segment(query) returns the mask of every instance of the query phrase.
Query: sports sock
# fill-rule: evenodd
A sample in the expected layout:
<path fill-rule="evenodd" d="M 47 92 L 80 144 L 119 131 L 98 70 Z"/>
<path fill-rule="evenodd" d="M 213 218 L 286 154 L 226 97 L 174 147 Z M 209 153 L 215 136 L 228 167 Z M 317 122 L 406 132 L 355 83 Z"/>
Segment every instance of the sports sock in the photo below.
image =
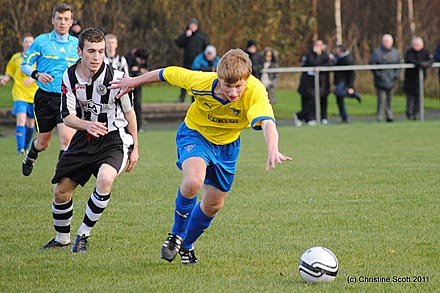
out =
<path fill-rule="evenodd" d="M 92 193 L 90 198 L 87 203 L 85 215 L 82 223 L 76 234 L 77 235 L 81 235 L 90 236 L 91 230 L 101 216 L 108 204 L 110 199 L 110 193 L 106 195 L 102 195 L 98 193 L 95 189 Z"/>
<path fill-rule="evenodd" d="M 22 149 L 25 149 L 25 140 L 26 130 L 25 126 L 17 125 L 16 128 L 16 137 L 17 149 L 19 153 Z"/>
<path fill-rule="evenodd" d="M 73 214 L 73 203 L 71 199 L 68 203 L 58 204 L 52 203 L 52 211 L 53 217 L 54 227 L 57 233 L 55 240 L 62 244 L 66 244 L 70 243 L 70 225 L 72 220 Z"/>
<path fill-rule="evenodd" d="M 25 136 L 24 144 L 24 148 L 26 151 L 29 147 L 31 140 L 32 140 L 35 129 L 35 127 L 29 128 L 31 127 L 26 127 Z"/>
<path fill-rule="evenodd" d="M 36 139 L 34 139 L 31 143 L 31 147 L 28 154 L 27 155 L 29 158 L 33 159 L 37 159 L 39 151 L 35 148 L 34 143 Z"/>
<path fill-rule="evenodd" d="M 200 207 L 200 201 L 194 208 L 191 215 L 190 223 L 189 223 L 186 237 L 183 242 L 182 247 L 190 250 L 193 246 L 193 244 L 210 225 L 214 217 L 209 217 L 203 213 Z"/>
<path fill-rule="evenodd" d="M 177 235 L 183 238 L 187 237 L 186 236 L 187 228 L 191 217 L 191 213 L 197 201 L 197 195 L 191 199 L 184 197 L 181 192 L 179 187 L 176 199 L 176 206 L 174 216 L 174 223 L 172 229 L 172 234 Z"/>

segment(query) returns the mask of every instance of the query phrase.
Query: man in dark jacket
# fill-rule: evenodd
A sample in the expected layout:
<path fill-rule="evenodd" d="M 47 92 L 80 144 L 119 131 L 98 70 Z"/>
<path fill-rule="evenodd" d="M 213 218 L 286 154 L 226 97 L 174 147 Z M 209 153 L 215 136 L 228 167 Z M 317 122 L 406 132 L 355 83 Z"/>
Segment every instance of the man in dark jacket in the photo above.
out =
<path fill-rule="evenodd" d="M 377 120 L 382 121 L 385 113 L 387 122 L 392 122 L 394 121 L 392 109 L 392 101 L 393 91 L 400 73 L 400 69 L 381 69 L 379 70 L 373 70 L 374 80 L 377 96 Z M 382 42 L 380 47 L 374 50 L 370 59 L 370 64 L 396 64 L 401 63 L 401 56 L 398 50 L 393 47 L 393 39 L 391 35 L 385 34 L 382 38 Z"/>
<path fill-rule="evenodd" d="M 261 79 L 261 70 L 263 69 L 264 65 L 264 57 L 259 53 L 257 49 L 257 45 L 256 41 L 252 40 L 248 40 L 246 45 L 246 49 L 244 50 L 249 56 L 251 60 L 252 64 L 252 75 L 259 79 Z"/>
<path fill-rule="evenodd" d="M 415 120 L 419 114 L 420 106 L 419 72 L 419 68 L 423 68 L 423 79 L 426 75 L 426 70 L 434 61 L 433 57 L 428 50 L 424 48 L 424 43 L 422 37 L 416 37 L 412 39 L 411 48 L 406 51 L 405 56 L 405 63 L 411 63 L 416 65 L 416 68 L 405 69 L 404 90 L 407 99 L 406 108 L 406 115 L 409 120 Z"/>
<path fill-rule="evenodd" d="M 301 111 L 293 115 L 294 122 L 295 126 L 301 126 L 303 121 L 310 125 L 316 125 L 316 119 L 314 79 L 315 71 L 311 70 L 310 71 L 302 73 L 299 86 L 298 91 L 301 96 Z M 321 40 L 317 40 L 309 51 L 305 55 L 302 60 L 302 67 L 323 66 L 328 66 L 332 65 L 331 63 L 329 54 L 324 50 L 324 45 Z M 329 82 L 328 73 L 320 72 L 320 96 L 321 102 L 329 94 Z M 326 120 L 326 109 L 322 109 L 321 118 Z M 324 125 L 326 121 L 322 121 Z"/>
<path fill-rule="evenodd" d="M 183 63 L 183 68 L 191 69 L 192 64 L 195 58 L 198 54 L 202 53 L 209 44 L 209 40 L 207 36 L 199 29 L 199 21 L 195 18 L 191 18 L 186 29 L 175 41 L 179 48 L 184 48 Z M 179 97 L 177 102 L 184 102 L 186 94 L 186 90 L 181 89 Z"/>
<path fill-rule="evenodd" d="M 335 88 L 334 92 L 336 97 L 336 100 L 341 118 L 343 123 L 349 123 L 350 121 L 345 106 L 344 98 L 346 97 L 355 98 L 361 104 L 361 97 L 354 89 L 355 78 L 356 78 L 354 70 L 349 70 L 347 71 L 334 71 L 334 82 Z M 336 66 L 345 66 L 354 65 L 354 61 L 351 55 L 349 49 L 348 51 L 344 45 L 337 45 L 335 50 L 336 60 Z"/>

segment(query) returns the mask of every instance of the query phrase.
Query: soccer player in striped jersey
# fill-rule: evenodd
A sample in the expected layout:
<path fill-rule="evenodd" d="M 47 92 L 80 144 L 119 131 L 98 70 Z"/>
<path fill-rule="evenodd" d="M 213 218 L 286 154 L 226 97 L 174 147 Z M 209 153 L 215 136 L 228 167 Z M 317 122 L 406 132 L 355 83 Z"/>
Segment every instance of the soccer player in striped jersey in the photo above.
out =
<path fill-rule="evenodd" d="M 183 172 L 183 179 L 177 193 L 173 227 L 162 247 L 161 254 L 162 258 L 170 262 L 180 253 L 183 264 L 197 264 L 197 259 L 194 252 L 193 244 L 209 226 L 215 216 L 224 205 L 224 201 L 230 190 L 236 173 L 236 163 L 240 148 L 240 132 L 249 126 L 256 130 L 262 130 L 267 147 L 267 155 L 266 172 L 283 161 L 292 159 L 279 152 L 278 145 L 279 138 L 272 109 L 264 86 L 258 79 L 251 75 L 251 62 L 247 54 L 239 49 L 232 49 L 222 57 L 215 72 L 197 72 L 178 67 L 169 67 L 152 71 L 134 78 L 126 77 L 112 82 L 112 89 L 120 88 L 124 90 L 119 95 L 129 92 L 132 88 L 143 84 L 164 81 L 184 89 L 195 98 L 195 102 L 191 104 L 184 121 L 180 126 L 176 136 L 178 158 L 177 165 Z M 197 204 L 197 194 L 203 186 L 202 200 Z"/>
<path fill-rule="evenodd" d="M 32 172 L 35 161 L 37 159 L 39 152 L 46 150 L 49 146 L 52 135 L 52 130 L 56 127 L 58 132 L 60 144 L 60 156 L 65 149 L 69 144 L 75 130 L 64 125 L 59 113 L 61 90 L 61 82 L 64 71 L 78 60 L 78 55 L 77 50 L 78 42 L 77 38 L 69 35 L 69 29 L 72 25 L 73 21 L 73 7 L 63 3 L 59 3 L 54 6 L 52 13 L 53 32 L 39 35 L 26 52 L 21 65 L 21 70 L 27 75 L 35 79 L 39 88 L 36 92 L 34 99 L 34 107 L 37 136 L 32 142 L 29 152 L 22 162 L 22 172 L 24 176 L 29 176 Z M 36 64 L 36 69 L 31 66 Z"/>
<path fill-rule="evenodd" d="M 34 127 L 35 123 L 34 118 L 34 104 L 33 104 L 35 92 L 37 91 L 38 87 L 34 79 L 26 75 L 21 71 L 20 67 L 25 53 L 34 40 L 34 37 L 30 34 L 25 34 L 22 41 L 23 51 L 15 53 L 11 58 L 6 67 L 6 76 L 0 82 L 4 87 L 11 79 L 15 81 L 12 89 L 13 105 L 12 114 L 16 115 L 16 139 L 18 154 L 24 155 L 29 147 L 34 131 Z"/>
<path fill-rule="evenodd" d="M 93 28 L 88 28 L 79 35 L 78 52 L 81 60 L 64 72 L 62 87 L 61 115 L 66 125 L 77 130 L 69 146 L 59 160 L 52 181 L 54 185 L 54 198 L 52 207 L 54 227 L 56 232 L 56 237 L 40 248 L 42 249 L 65 247 L 70 244 L 70 228 L 73 212 L 72 198 L 75 188 L 79 185 L 84 186 L 92 174 L 97 178 L 96 185 L 87 204 L 83 222 L 77 231 L 71 250 L 74 253 L 84 253 L 87 249 L 87 240 L 93 227 L 104 211 L 109 201 L 113 181 L 127 166 L 126 171 L 130 173 L 138 159 L 138 147 L 136 118 L 129 95 L 124 95 L 116 100 L 117 90 L 109 90 L 110 81 L 122 77 L 124 73 L 114 69 L 104 62 L 105 43 L 103 31 Z"/>

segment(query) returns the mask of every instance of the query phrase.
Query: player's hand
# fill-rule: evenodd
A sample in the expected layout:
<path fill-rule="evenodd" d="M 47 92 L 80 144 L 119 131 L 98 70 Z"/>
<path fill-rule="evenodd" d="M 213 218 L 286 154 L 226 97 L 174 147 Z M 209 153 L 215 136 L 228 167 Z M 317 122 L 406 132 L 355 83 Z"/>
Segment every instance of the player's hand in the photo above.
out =
<path fill-rule="evenodd" d="M 33 84 L 32 83 L 36 82 L 35 81 L 33 78 L 29 77 L 25 79 L 24 80 L 23 82 L 25 86 L 29 86 Z"/>
<path fill-rule="evenodd" d="M 283 162 L 284 161 L 291 161 L 292 159 L 293 158 L 284 155 L 277 151 L 278 152 L 268 153 L 267 165 L 266 163 L 266 165 L 265 172 L 267 172 L 271 169 L 269 168 L 275 168 L 277 163 L 279 164 Z"/>
<path fill-rule="evenodd" d="M 54 80 L 52 76 L 50 74 L 44 73 L 40 73 L 40 75 L 38 77 L 38 81 L 43 82 L 41 83 L 46 84 L 53 81 Z"/>
<path fill-rule="evenodd" d="M 133 85 L 131 77 L 122 77 L 124 78 L 119 78 L 110 82 L 111 85 L 107 88 L 110 89 L 121 89 L 121 90 L 117 95 L 115 98 L 118 99 L 124 95 L 127 94 L 132 91 L 135 86 Z"/>
<path fill-rule="evenodd" d="M 129 160 L 128 165 L 126 169 L 126 172 L 130 172 L 133 169 L 137 162 L 139 157 L 138 151 L 138 147 L 134 147 L 129 157 Z"/>
<path fill-rule="evenodd" d="M 1 79 L 0 82 L 1 85 L 4 86 L 8 83 L 7 82 L 6 79 Z"/>
<path fill-rule="evenodd" d="M 108 132 L 105 123 L 99 122 L 91 122 L 87 124 L 87 126 L 86 131 L 91 135 L 94 137 L 98 138 L 99 136 L 103 136 L 107 134 Z"/>

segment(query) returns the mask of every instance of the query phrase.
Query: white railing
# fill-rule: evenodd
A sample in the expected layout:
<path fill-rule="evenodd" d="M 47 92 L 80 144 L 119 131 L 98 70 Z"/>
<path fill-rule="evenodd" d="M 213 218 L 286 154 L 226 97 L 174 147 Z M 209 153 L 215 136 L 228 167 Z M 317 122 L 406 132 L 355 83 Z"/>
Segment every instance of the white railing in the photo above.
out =
<path fill-rule="evenodd" d="M 291 67 L 277 68 L 263 69 L 262 72 L 273 73 L 294 73 L 314 71 L 315 72 L 314 76 L 315 110 L 315 116 L 317 124 L 321 123 L 320 122 L 321 110 L 320 106 L 319 77 L 319 73 L 322 72 L 345 71 L 350 70 L 358 71 L 363 70 L 394 69 L 398 69 L 415 68 L 415 64 L 403 63 L 398 64 L 364 65 L 334 66 L 327 66 L 305 67 Z M 419 81 L 420 109 L 420 116 L 419 118 L 422 122 L 424 119 L 424 89 L 423 70 L 421 67 L 419 70 Z M 431 65 L 431 67 L 440 67 L 440 62 L 436 62 Z"/>

